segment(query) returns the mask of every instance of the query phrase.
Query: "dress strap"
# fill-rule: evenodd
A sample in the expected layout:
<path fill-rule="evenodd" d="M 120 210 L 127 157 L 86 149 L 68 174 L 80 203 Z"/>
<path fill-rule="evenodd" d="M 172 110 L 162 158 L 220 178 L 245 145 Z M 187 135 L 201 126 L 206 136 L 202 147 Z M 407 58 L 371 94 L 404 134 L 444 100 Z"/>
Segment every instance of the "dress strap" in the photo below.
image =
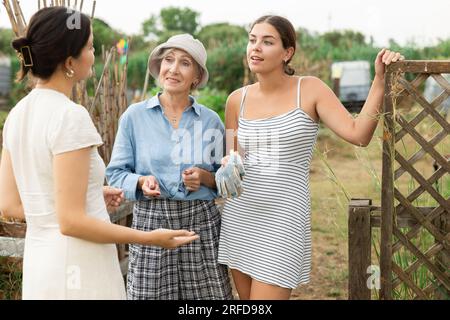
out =
<path fill-rule="evenodd" d="M 297 108 L 301 108 L 301 88 L 300 83 L 301 85 L 301 79 L 302 81 L 303 77 L 298 77 L 297 95 Z"/>
<path fill-rule="evenodd" d="M 244 105 L 245 100 L 248 88 L 248 86 L 245 86 L 243 89 L 241 100 L 240 107 L 240 117 L 243 117 Z"/>

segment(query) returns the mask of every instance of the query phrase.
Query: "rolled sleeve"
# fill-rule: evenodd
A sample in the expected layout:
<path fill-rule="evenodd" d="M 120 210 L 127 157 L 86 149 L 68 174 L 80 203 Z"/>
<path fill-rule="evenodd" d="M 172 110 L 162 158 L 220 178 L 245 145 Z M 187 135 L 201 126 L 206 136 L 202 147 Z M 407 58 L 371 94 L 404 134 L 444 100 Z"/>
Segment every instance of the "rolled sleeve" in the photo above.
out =
<path fill-rule="evenodd" d="M 125 113 L 119 120 L 119 125 L 110 161 L 106 169 L 106 177 L 109 185 L 123 190 L 126 199 L 134 201 L 140 199 L 142 195 L 142 191 L 137 188 L 138 180 L 141 175 L 135 173 L 135 152 L 132 138 L 132 133 L 128 124 L 128 119 Z"/>

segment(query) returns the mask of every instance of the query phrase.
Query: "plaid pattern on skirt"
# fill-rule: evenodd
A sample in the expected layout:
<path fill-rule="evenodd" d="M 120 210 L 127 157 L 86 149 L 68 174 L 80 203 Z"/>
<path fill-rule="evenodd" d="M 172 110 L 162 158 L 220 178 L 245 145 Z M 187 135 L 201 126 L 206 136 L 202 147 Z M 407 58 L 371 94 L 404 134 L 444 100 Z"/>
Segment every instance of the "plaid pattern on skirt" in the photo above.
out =
<path fill-rule="evenodd" d="M 232 299 L 232 292 L 227 267 L 218 263 L 218 247 L 220 232 L 220 213 L 213 201 L 198 200 L 182 201 L 163 199 L 154 199 L 137 202 L 134 206 L 132 227 L 139 230 L 148 231 L 160 228 L 173 229 L 183 229 L 195 231 L 199 235 L 200 239 L 176 249 L 170 250 L 154 246 L 138 245 L 134 244 L 129 246 L 129 265 L 127 279 L 127 291 L 128 299 L 137 300 L 170 300 L 174 299 L 193 300 L 207 299 L 223 300 Z"/>

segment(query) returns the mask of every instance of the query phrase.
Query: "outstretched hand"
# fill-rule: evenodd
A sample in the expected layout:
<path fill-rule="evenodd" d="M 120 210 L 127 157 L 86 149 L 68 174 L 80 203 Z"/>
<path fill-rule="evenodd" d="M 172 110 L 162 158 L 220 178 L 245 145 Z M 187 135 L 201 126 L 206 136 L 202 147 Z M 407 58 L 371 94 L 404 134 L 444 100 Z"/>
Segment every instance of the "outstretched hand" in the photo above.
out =
<path fill-rule="evenodd" d="M 150 232 L 149 235 L 154 239 L 151 244 L 154 245 L 159 246 L 163 248 L 170 249 L 174 249 L 178 247 L 189 243 L 195 240 L 199 239 L 199 235 L 192 231 L 182 230 L 157 229 Z"/>

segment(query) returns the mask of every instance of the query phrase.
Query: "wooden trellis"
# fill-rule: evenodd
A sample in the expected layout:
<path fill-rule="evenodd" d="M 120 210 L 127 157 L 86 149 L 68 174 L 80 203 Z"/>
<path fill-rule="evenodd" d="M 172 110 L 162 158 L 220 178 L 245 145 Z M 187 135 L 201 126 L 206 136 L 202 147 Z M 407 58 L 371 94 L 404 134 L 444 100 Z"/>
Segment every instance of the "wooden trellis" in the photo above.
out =
<path fill-rule="evenodd" d="M 408 299 L 450 299 L 450 187 L 449 180 L 450 166 L 448 154 L 450 154 L 450 126 L 447 113 L 440 109 L 444 101 L 450 97 L 450 85 L 441 74 L 450 73 L 450 61 L 405 61 L 392 64 L 387 70 L 384 111 L 382 184 L 381 207 L 373 206 L 371 200 L 352 200 L 349 210 L 349 299 L 371 299 L 371 291 L 369 287 L 370 266 L 374 265 L 371 251 L 374 228 L 381 228 L 379 261 L 380 271 L 380 299 L 392 299 L 398 297 L 401 290 L 408 291 Z M 423 84 L 431 76 L 443 90 L 439 95 L 429 102 L 422 94 Z M 411 110 L 404 111 L 397 107 L 406 98 L 421 107 L 417 115 L 413 115 Z M 404 139 L 409 139 L 416 147 L 409 155 L 405 155 Z M 420 162 L 429 165 L 434 171 L 425 172 L 419 165 Z M 403 179 L 410 181 L 406 189 Z M 408 259 L 398 258 L 407 255 Z"/>
<path fill-rule="evenodd" d="M 434 186 L 437 181 L 450 173 L 450 164 L 444 153 L 435 147 L 450 135 L 450 123 L 436 110 L 450 95 L 450 85 L 440 73 L 450 73 L 450 61 L 407 61 L 394 64 L 388 68 L 386 78 L 384 142 L 383 146 L 381 238 L 381 261 L 380 265 L 381 275 L 381 299 L 392 299 L 392 291 L 402 283 L 409 287 L 419 299 L 435 298 L 450 291 L 450 271 L 448 262 L 450 257 L 450 201 L 437 191 Z M 406 94 L 422 107 L 421 112 L 409 120 L 394 108 Z M 420 92 L 419 87 L 431 75 L 444 91 L 429 103 Z M 413 166 L 427 155 L 429 156 L 441 167 L 427 178 Z M 436 135 L 429 140 L 425 139 L 424 133 L 415 128 L 428 116 L 441 127 Z M 400 140 L 408 135 L 421 147 L 409 160 L 402 156 Z M 417 259 L 404 269 L 393 260 L 393 255 L 403 247 Z M 428 212 L 422 212 L 413 202 L 424 193 L 427 193 L 437 205 Z M 419 186 L 405 192 L 396 187 L 396 183 L 403 173 L 408 173 Z M 421 266 L 425 267 L 431 281 L 425 288 L 419 288 L 412 274 Z M 400 228 L 396 223 L 396 218 L 406 212 L 417 222 L 413 228 Z M 436 240 L 425 248 L 414 243 L 413 239 L 420 235 L 422 230 L 429 234 Z M 405 80 L 405 73 L 411 73 L 417 76 L 412 82 Z M 444 148 L 450 146 L 447 141 Z"/>

